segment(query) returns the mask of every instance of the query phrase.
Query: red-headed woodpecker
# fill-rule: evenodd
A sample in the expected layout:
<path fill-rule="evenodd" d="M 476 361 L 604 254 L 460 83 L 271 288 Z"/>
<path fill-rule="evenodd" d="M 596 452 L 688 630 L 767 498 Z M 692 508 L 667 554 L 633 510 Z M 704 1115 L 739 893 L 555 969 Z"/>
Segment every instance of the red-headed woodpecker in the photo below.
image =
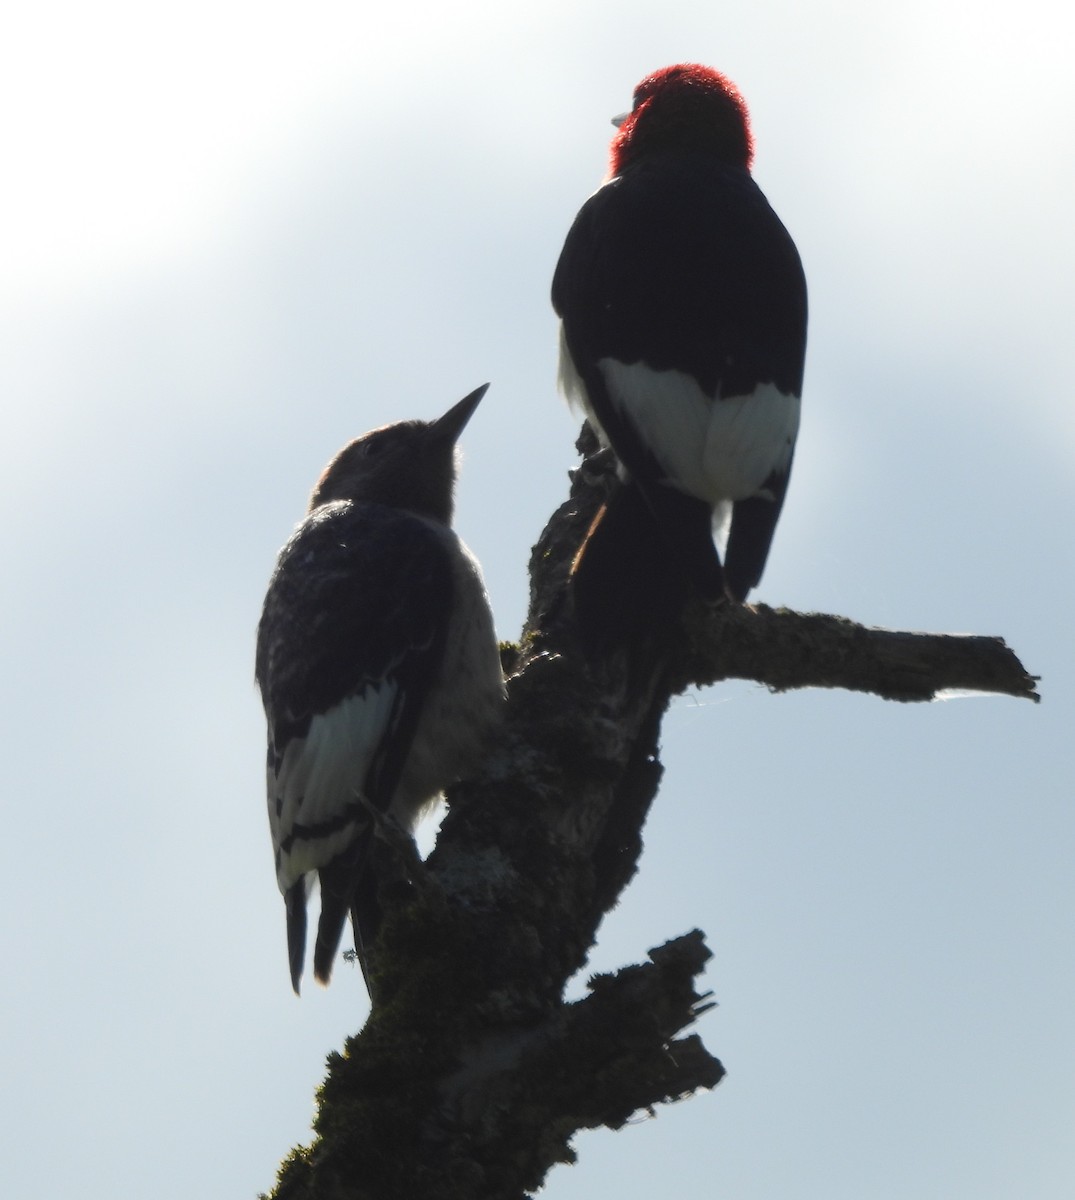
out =
<path fill-rule="evenodd" d="M 349 911 L 362 968 L 379 923 L 376 883 L 366 865 L 377 809 L 409 833 L 444 788 L 475 768 L 503 707 L 504 684 L 491 613 L 478 563 L 451 529 L 457 438 L 486 390 L 482 386 L 434 422 L 405 421 L 374 430 L 348 444 L 327 466 L 311 496 L 307 515 L 282 550 L 268 588 L 257 636 L 256 675 L 268 723 L 268 810 L 279 887 L 285 897 L 291 981 L 297 993 L 305 958 L 307 896 L 316 872 L 320 881 L 321 909 L 314 955 L 314 977 L 327 984 Z"/>
<path fill-rule="evenodd" d="M 641 81 L 612 141 L 610 175 L 581 209 L 568 235 L 554 276 L 551 299 L 561 321 L 560 387 L 616 453 L 623 481 L 595 521 L 574 568 L 575 603 L 584 632 L 606 632 L 617 620 L 638 626 L 651 616 L 630 592 L 684 596 L 690 586 L 706 597 L 742 601 L 760 580 L 787 487 L 798 426 L 806 335 L 807 300 L 804 275 L 794 243 L 750 175 L 752 141 L 745 102 L 729 79 L 704 65 L 682 64 L 660 70 Z M 728 524 L 722 565 L 714 540 Z"/>

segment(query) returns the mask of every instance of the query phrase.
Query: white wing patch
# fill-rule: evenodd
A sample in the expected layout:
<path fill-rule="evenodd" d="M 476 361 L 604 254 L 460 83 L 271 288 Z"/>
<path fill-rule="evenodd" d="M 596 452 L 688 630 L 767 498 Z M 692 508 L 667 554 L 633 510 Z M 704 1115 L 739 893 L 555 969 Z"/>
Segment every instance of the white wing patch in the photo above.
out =
<path fill-rule="evenodd" d="M 558 386 L 573 411 L 578 415 L 587 417 L 604 444 L 608 444 L 603 431 L 590 406 L 587 392 L 573 360 L 567 344 L 563 323 L 559 326 L 559 351 Z"/>
<path fill-rule="evenodd" d="M 306 737 L 288 742 L 278 774 L 269 769 L 268 786 L 270 828 L 277 857 L 277 878 L 282 893 L 308 872 L 318 869 L 346 848 L 368 817 L 358 798 L 373 757 L 385 733 L 397 691 L 395 683 L 384 682 L 346 699 L 330 710 L 312 718 Z M 331 825 L 330 829 L 311 837 L 295 828 Z M 281 854 L 281 846 L 290 838 L 290 846 Z"/>
<path fill-rule="evenodd" d="M 748 395 L 715 398 L 704 392 L 693 377 L 675 369 L 656 371 L 640 363 L 629 365 L 607 357 L 598 362 L 610 394 L 656 457 L 669 482 L 716 507 L 723 501 L 734 501 L 765 494 L 763 485 L 772 472 L 788 468 L 799 424 L 800 397 L 780 392 L 772 383 L 764 383 Z M 563 361 L 570 358 L 564 346 L 561 357 L 561 379 L 565 376 Z M 577 392 L 585 392 L 576 374 Z"/>

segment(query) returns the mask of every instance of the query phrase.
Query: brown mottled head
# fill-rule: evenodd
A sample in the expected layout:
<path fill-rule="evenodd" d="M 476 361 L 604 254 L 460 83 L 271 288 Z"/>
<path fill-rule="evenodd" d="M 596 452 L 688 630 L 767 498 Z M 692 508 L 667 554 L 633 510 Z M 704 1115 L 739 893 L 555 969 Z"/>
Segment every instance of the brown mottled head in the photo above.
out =
<path fill-rule="evenodd" d="M 650 154 L 679 149 L 710 152 L 731 165 L 749 169 L 752 161 L 753 147 L 746 104 L 735 85 L 719 72 L 700 64 L 679 64 L 659 70 L 643 79 L 635 90 L 632 110 L 624 117 L 611 144 L 611 175 L 617 175 L 634 162 Z"/>
<path fill-rule="evenodd" d="M 451 524 L 456 472 L 456 441 L 486 391 L 488 383 L 475 390 L 435 421 L 407 420 L 368 432 L 345 446 L 327 466 L 311 494 L 309 511 L 329 502 L 343 500 L 387 505 Z"/>

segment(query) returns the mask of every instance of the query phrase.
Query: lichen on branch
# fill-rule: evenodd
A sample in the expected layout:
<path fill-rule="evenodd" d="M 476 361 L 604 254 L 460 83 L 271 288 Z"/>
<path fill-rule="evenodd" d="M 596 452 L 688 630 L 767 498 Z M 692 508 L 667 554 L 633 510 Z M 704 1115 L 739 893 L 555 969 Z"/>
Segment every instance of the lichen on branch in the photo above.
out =
<path fill-rule="evenodd" d="M 571 1138 L 579 1128 L 623 1126 L 632 1113 L 715 1086 L 724 1070 L 695 1034 L 682 1035 L 709 1005 L 696 983 L 709 955 L 700 931 L 673 938 L 641 963 L 591 980 L 581 1000 L 565 1002 L 565 985 L 584 968 L 600 924 L 638 868 L 644 823 L 660 783 L 659 732 L 668 703 L 680 691 L 730 678 L 752 679 L 774 690 L 807 687 L 845 688 L 896 700 L 927 700 L 949 690 L 975 690 L 1038 699 L 1034 681 L 1001 639 L 873 630 L 843 617 L 775 610 L 762 605 L 714 608 L 695 603 L 659 649 L 623 650 L 598 665 L 587 663 L 574 640 L 567 585 L 571 560 L 614 477 L 608 453 L 596 453 L 572 474 L 571 496 L 554 514 L 531 555 L 531 608 L 520 641 L 502 653 L 509 678 L 505 730 L 478 777 L 453 788 L 435 850 L 422 866 L 402 864 L 375 957 L 377 1001 L 364 1027 L 329 1064 L 311 1145 L 295 1150 L 280 1172 L 276 1200 L 353 1200 L 391 1197 L 521 1199 L 540 1186 L 552 1164 L 574 1161 Z M 385 842 L 376 852 L 401 859 L 398 849 Z"/>

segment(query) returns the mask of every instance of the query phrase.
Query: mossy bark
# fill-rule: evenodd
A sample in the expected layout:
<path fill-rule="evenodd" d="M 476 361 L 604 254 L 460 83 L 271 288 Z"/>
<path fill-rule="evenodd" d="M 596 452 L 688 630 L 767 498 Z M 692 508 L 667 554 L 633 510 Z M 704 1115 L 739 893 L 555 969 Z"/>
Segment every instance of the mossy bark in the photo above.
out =
<path fill-rule="evenodd" d="M 509 682 L 506 727 L 481 776 L 454 788 L 433 855 L 394 890 L 374 963 L 375 1004 L 365 1025 L 329 1063 L 311 1145 L 296 1150 L 281 1168 L 275 1200 L 461 1200 L 520 1200 L 539 1187 L 551 1165 L 574 1160 L 569 1140 L 578 1129 L 622 1125 L 634 1112 L 717 1085 L 724 1071 L 695 1036 L 683 1033 L 708 1005 L 694 985 L 710 953 L 696 930 L 649 951 L 646 962 L 591 980 L 585 998 L 565 1004 L 564 984 L 584 966 L 600 923 L 638 867 L 642 827 L 661 780 L 658 746 L 661 719 L 672 696 L 690 686 L 747 677 L 779 690 L 809 686 L 850 688 L 897 700 L 926 700 L 946 689 L 971 689 L 1037 698 L 1033 681 L 1000 639 L 927 635 L 867 629 L 844 618 L 756 607 L 692 608 L 672 637 L 589 665 L 576 646 L 565 595 L 570 562 L 611 480 L 607 455 L 597 454 L 574 473 L 571 496 L 553 517 L 532 554 L 530 613 L 519 644 L 503 650 Z M 403 861 L 397 847 L 386 842 L 376 852 Z"/>

